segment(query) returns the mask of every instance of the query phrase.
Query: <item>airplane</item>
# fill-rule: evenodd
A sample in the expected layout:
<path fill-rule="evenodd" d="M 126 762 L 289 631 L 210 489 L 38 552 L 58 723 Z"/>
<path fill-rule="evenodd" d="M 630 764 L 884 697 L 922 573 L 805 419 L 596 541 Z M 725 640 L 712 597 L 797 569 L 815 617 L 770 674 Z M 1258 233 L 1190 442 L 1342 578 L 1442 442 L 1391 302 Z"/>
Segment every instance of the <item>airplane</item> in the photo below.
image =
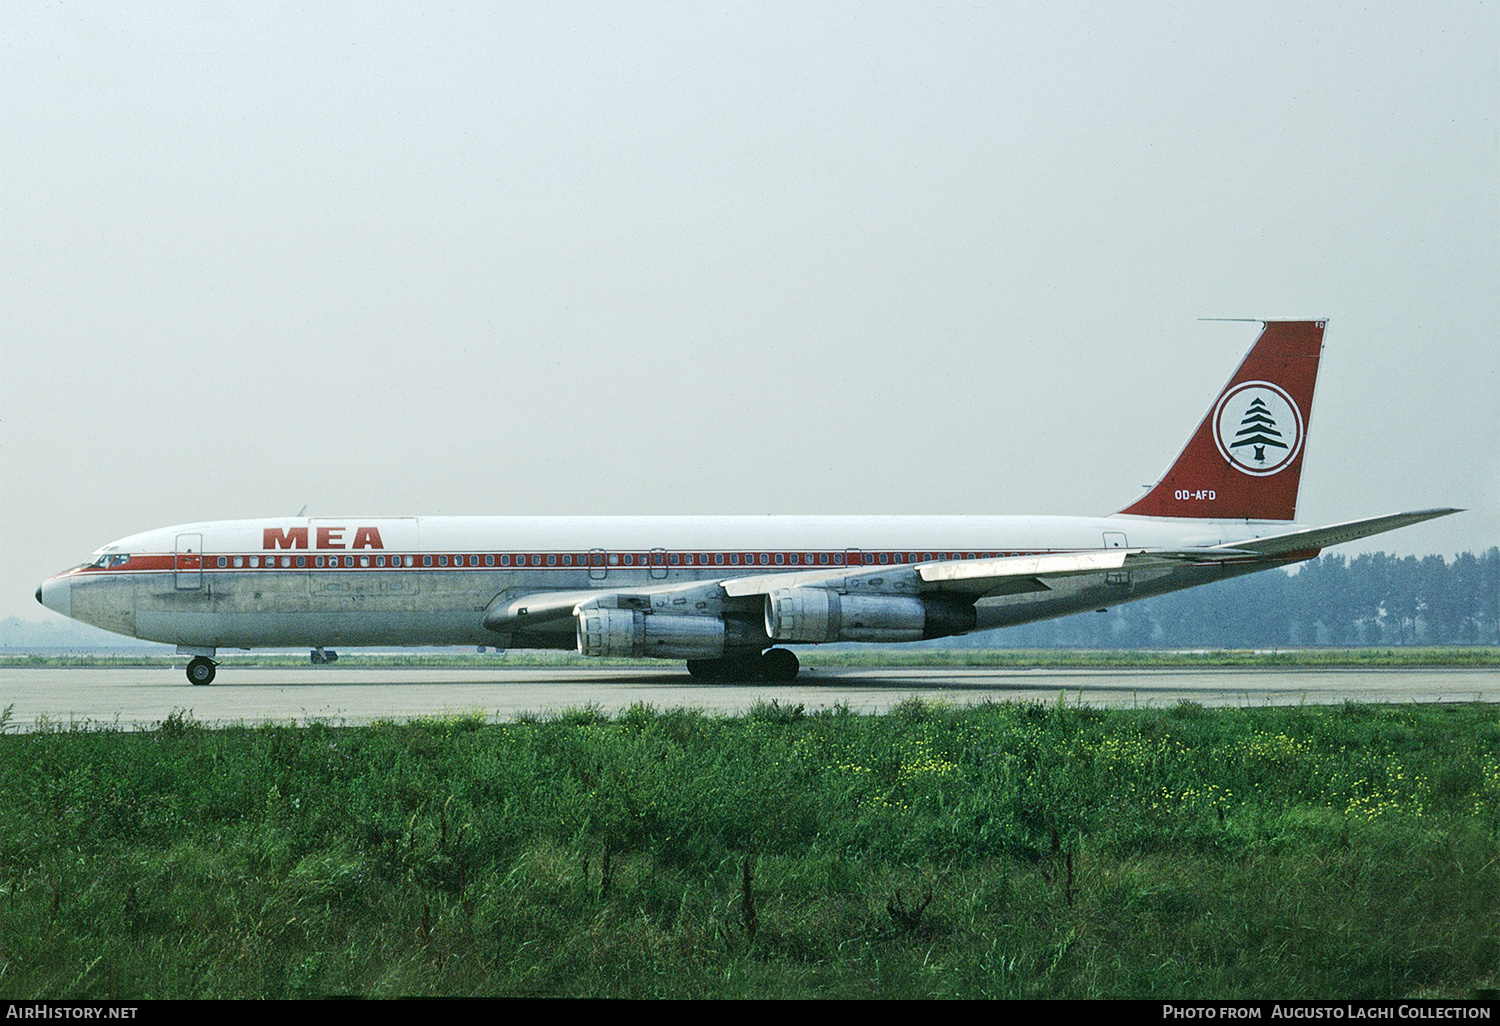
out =
<path fill-rule="evenodd" d="M 218 649 L 308 646 L 314 663 L 336 660 L 336 646 L 482 646 L 575 650 L 587 656 L 683 659 L 690 675 L 711 680 L 792 681 L 800 669 L 791 645 L 843 642 L 896 643 L 970 633 L 1098 609 L 1315 558 L 1323 548 L 1461 511 L 1450 508 L 1419 510 L 1313 528 L 1293 524 L 1325 321 L 1269 321 L 1166 475 L 1140 499 L 1108 516 L 854 516 L 298 517 L 185 524 L 135 534 L 97 549 L 88 562 L 43 581 L 35 597 L 51 610 L 119 634 L 176 645 L 192 685 L 214 680 Z"/>

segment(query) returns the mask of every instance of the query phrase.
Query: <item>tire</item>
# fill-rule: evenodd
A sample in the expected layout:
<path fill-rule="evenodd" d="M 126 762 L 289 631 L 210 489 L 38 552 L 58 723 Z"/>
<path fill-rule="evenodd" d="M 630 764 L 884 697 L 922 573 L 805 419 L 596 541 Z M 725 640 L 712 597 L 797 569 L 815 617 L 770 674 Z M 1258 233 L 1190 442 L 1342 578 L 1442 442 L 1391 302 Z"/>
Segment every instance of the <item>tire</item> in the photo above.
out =
<path fill-rule="evenodd" d="M 702 680 L 713 681 L 722 679 L 722 660 L 714 659 L 690 659 L 685 662 L 687 670 L 691 677 Z"/>
<path fill-rule="evenodd" d="M 794 652 L 786 649 L 771 648 L 760 656 L 760 672 L 765 681 L 772 683 L 792 683 L 796 678 L 800 669 L 800 662 Z"/>
<path fill-rule="evenodd" d="M 735 683 L 752 683 L 762 679 L 762 661 L 756 653 L 738 652 L 732 655 L 714 659 L 699 659 L 687 660 L 687 668 L 690 675 L 704 681 Z"/>
<path fill-rule="evenodd" d="M 214 680 L 216 673 L 216 664 L 211 660 L 205 657 L 200 656 L 192 659 L 187 665 L 186 674 L 190 683 L 196 686 L 208 685 Z"/>

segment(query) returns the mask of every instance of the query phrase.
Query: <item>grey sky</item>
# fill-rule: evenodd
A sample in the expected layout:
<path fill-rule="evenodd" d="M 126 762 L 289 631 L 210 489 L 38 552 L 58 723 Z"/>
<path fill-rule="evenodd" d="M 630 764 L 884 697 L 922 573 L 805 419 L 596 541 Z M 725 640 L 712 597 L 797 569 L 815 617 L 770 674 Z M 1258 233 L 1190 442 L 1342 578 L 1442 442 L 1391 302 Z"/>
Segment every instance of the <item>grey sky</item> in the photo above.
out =
<path fill-rule="evenodd" d="M 0 616 L 51 617 L 31 599 L 37 583 L 109 540 L 144 529 L 195 520 L 311 513 L 1110 513 L 1165 470 L 1253 338 L 1255 325 L 1198 322 L 1197 317 L 1328 318 L 1326 348 L 1308 444 L 1298 521 L 1313 524 L 1446 504 L 1473 511 L 1339 549 L 1451 554 L 1500 543 L 1500 23 L 1495 4 L 486 4 L 107 3 L 0 5 L 0 517 Z"/>

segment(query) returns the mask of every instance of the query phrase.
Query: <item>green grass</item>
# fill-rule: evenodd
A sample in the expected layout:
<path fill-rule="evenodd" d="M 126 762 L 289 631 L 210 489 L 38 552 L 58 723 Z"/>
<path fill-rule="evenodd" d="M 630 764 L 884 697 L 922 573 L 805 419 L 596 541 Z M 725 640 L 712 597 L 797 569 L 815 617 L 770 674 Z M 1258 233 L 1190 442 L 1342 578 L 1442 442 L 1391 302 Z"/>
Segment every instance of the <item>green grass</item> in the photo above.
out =
<path fill-rule="evenodd" d="M 1370 706 L 1102 711 L 1064 704 L 994 704 L 959 710 L 912 701 L 881 717 L 768 702 L 737 718 L 636 706 L 611 718 L 594 707 L 497 725 L 476 716 L 348 728 L 319 724 L 209 729 L 178 712 L 147 733 L 73 726 L 0 734 L 0 991 L 14 998 L 284 998 L 335 994 L 650 997 L 1462 997 L 1500 985 L 1500 717 L 1488 705 Z"/>

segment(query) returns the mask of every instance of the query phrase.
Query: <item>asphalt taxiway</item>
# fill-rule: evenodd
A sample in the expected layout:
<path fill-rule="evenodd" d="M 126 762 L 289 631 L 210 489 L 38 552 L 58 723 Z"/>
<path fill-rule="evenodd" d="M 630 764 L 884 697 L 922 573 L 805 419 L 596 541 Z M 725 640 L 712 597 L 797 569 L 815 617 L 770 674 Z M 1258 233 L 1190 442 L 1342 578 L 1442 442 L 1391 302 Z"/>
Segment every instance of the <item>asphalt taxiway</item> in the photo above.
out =
<path fill-rule="evenodd" d="M 289 669 L 224 666 L 212 686 L 189 686 L 180 669 L 0 668 L 0 709 L 12 705 L 9 730 L 32 730 L 38 722 L 152 727 L 179 709 L 208 724 L 323 721 L 338 724 L 476 714 L 499 720 L 593 706 L 611 714 L 639 702 L 658 709 L 695 708 L 714 713 L 741 713 L 758 702 L 802 703 L 809 711 L 842 704 L 857 712 L 882 712 L 910 698 L 962 706 L 991 701 L 1062 701 L 1100 707 L 1168 707 L 1187 700 L 1210 706 L 1364 703 L 1500 702 L 1500 668 L 1345 669 L 1259 668 L 1129 669 L 1021 669 L 1006 667 L 809 667 L 793 684 L 713 684 L 692 679 L 682 669 L 514 667 L 448 669 L 329 667 Z"/>

